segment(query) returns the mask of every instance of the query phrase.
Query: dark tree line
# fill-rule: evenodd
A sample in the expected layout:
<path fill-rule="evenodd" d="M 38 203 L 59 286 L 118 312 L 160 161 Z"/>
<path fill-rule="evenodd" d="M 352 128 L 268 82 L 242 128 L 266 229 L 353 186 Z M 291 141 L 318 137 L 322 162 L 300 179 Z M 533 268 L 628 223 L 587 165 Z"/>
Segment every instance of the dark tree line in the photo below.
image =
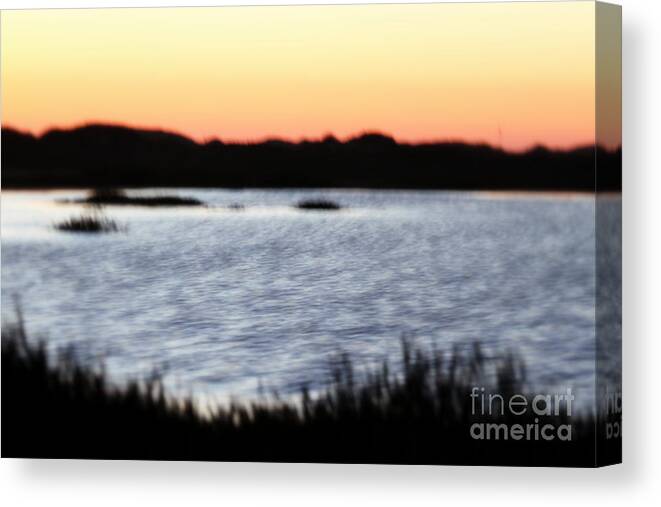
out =
<path fill-rule="evenodd" d="M 290 187 L 378 188 L 433 189 L 594 190 L 597 182 L 601 190 L 619 190 L 621 186 L 621 150 L 609 151 L 591 146 L 565 151 L 555 151 L 540 147 L 521 153 L 511 153 L 485 145 L 454 143 L 403 144 L 379 133 L 367 133 L 344 142 L 331 137 L 318 141 L 289 142 L 274 140 L 251 144 L 227 144 L 217 140 L 201 144 L 183 136 L 161 131 L 138 130 L 119 126 L 89 125 L 71 130 L 51 130 L 39 137 L 8 128 L 2 129 L 2 184 L 3 188 L 54 187 L 120 187 L 175 186 L 240 188 L 245 187 L 281 188 Z"/>

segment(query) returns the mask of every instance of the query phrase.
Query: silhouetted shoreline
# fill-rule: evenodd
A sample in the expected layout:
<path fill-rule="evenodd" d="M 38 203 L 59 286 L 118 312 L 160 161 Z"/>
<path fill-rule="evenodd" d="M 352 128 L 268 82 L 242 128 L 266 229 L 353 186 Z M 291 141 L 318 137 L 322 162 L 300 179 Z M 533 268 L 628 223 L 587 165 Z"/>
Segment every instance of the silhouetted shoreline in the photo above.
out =
<path fill-rule="evenodd" d="M 621 187 L 621 149 L 610 151 L 592 146 L 561 151 L 538 147 L 522 153 L 512 153 L 488 146 L 449 142 L 412 144 L 402 143 L 380 133 L 368 133 L 342 142 L 330 136 L 320 141 L 293 142 L 272 140 L 251 144 L 224 143 L 218 140 L 199 143 L 181 135 L 160 131 L 105 125 L 88 125 L 68 130 L 51 130 L 39 137 L 10 128 L 2 128 L 2 187 L 6 189 L 32 189 L 116 187 L 281 188 L 336 188 L 566 191 L 594 192 L 596 186 L 601 191 L 619 191 Z"/>
<path fill-rule="evenodd" d="M 251 402 L 236 402 L 214 408 L 207 417 L 199 412 L 191 398 L 175 399 L 166 392 L 158 374 L 144 381 L 134 380 L 121 387 L 110 382 L 102 367 L 89 367 L 80 362 L 73 351 L 63 351 L 54 359 L 48 356 L 43 345 L 29 341 L 20 318 L 17 324 L 2 324 L 2 457 L 44 458 L 197 460 L 418 464 L 459 464 L 590 467 L 597 465 L 595 453 L 595 419 L 591 414 L 571 415 L 551 415 L 537 419 L 533 413 L 518 417 L 509 413 L 484 416 L 474 412 L 470 394 L 478 386 L 496 389 L 506 397 L 525 392 L 524 364 L 511 354 L 496 362 L 497 376 L 490 382 L 484 372 L 488 363 L 477 344 L 470 354 L 424 351 L 403 340 L 401 376 L 393 372 L 387 363 L 362 375 L 355 370 L 350 355 L 339 355 L 332 364 L 327 389 L 314 396 L 303 386 L 297 402 L 274 398 Z M 534 438 L 530 439 L 474 438 L 471 427 L 475 424 L 499 428 L 511 425 L 572 425 L 571 440 Z M 619 461 L 620 446 L 610 445 L 599 458 L 599 465 Z"/>

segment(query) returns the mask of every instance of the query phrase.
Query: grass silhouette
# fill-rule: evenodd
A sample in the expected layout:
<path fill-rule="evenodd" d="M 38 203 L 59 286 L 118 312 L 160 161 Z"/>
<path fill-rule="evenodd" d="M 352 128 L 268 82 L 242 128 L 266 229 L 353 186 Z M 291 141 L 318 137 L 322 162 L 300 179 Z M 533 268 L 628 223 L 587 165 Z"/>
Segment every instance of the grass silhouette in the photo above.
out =
<path fill-rule="evenodd" d="M 120 230 L 120 228 L 114 220 L 98 215 L 82 215 L 78 217 L 73 217 L 54 225 L 55 229 L 65 232 L 88 233 L 101 233 L 116 232 Z"/>
<path fill-rule="evenodd" d="M 469 354 L 424 351 L 407 340 L 402 341 L 401 368 L 392 368 L 387 361 L 365 373 L 357 372 L 349 355 L 341 354 L 332 360 L 327 388 L 314 396 L 306 387 L 295 400 L 283 400 L 274 396 L 257 401 L 216 406 L 207 413 L 200 412 L 191 398 L 181 399 L 168 395 L 158 375 L 119 386 L 109 381 L 102 367 L 95 368 L 81 363 L 73 353 L 61 353 L 53 360 L 42 345 L 28 339 L 20 315 L 17 324 L 5 324 L 2 329 L 2 457 L 193 460 L 370 463 L 594 466 L 594 418 L 588 414 L 571 418 L 575 436 L 571 442 L 499 440 L 479 441 L 471 438 L 468 430 L 475 417 L 471 415 L 469 393 L 474 385 L 488 385 L 502 393 L 524 391 L 523 367 L 513 354 L 497 361 L 495 375 L 487 375 L 487 361 L 477 344 Z M 493 416 L 489 422 L 512 423 L 511 416 Z M 516 423 L 531 422 L 529 418 L 515 418 Z M 562 417 L 550 417 L 548 421 L 561 422 Z"/>
<path fill-rule="evenodd" d="M 310 199 L 301 201 L 295 206 L 299 209 L 308 210 L 323 210 L 332 211 L 341 209 L 340 205 L 332 201 L 324 199 Z"/>
<path fill-rule="evenodd" d="M 158 207 L 191 206 L 204 206 L 203 202 L 195 198 L 189 197 L 182 197 L 174 195 L 136 196 L 127 195 L 124 190 L 113 188 L 105 188 L 92 190 L 87 197 L 80 199 L 67 200 L 59 201 L 64 204 L 87 204 L 95 206 L 102 206 L 106 205 L 117 206 L 135 206 Z"/>

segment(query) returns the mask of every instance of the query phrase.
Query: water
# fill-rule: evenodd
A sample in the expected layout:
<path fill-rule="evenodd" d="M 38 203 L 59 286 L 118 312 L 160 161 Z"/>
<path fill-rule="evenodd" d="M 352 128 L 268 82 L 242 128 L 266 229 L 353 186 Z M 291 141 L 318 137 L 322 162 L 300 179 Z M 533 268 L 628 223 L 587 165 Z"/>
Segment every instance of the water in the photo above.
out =
<path fill-rule="evenodd" d="M 594 387 L 595 349 L 595 260 L 594 199 L 588 195 L 381 191 L 238 191 L 178 189 L 180 195 L 197 197 L 213 206 L 208 208 L 108 208 L 107 215 L 128 226 L 128 232 L 95 236 L 56 232 L 51 224 L 79 213 L 80 206 L 56 204 L 55 200 L 83 196 L 82 192 L 2 192 L 2 320 L 13 318 L 12 294 L 20 295 L 29 334 L 46 338 L 51 348 L 72 344 L 90 357 L 103 357 L 110 374 L 117 380 L 144 375 L 161 368 L 171 389 L 224 399 L 228 396 L 255 398 L 258 384 L 287 395 L 309 381 L 314 387 L 327 378 L 329 357 L 341 350 L 349 352 L 360 365 L 398 356 L 402 334 L 413 336 L 422 345 L 467 347 L 479 340 L 491 356 L 515 349 L 526 360 L 532 385 L 547 389 L 574 389 L 579 402 L 591 399 Z M 327 197 L 349 208 L 338 212 L 299 211 L 291 206 L 301 198 Z M 233 203 L 245 204 L 244 212 L 212 207 Z"/>

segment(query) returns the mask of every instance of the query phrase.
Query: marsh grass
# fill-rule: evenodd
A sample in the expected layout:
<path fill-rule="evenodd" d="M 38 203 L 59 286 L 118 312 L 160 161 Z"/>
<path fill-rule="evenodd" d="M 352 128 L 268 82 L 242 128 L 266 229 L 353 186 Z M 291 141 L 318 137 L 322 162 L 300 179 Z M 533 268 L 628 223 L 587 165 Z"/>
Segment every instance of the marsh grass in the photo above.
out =
<path fill-rule="evenodd" d="M 204 202 L 192 197 L 182 197 L 175 195 L 135 196 L 127 194 L 124 190 L 115 188 L 99 188 L 91 191 L 87 197 L 80 199 L 65 200 L 60 202 L 67 204 L 85 204 L 95 206 L 135 206 L 158 207 L 195 206 L 204 206 Z"/>
<path fill-rule="evenodd" d="M 401 364 L 392 367 L 386 360 L 377 368 L 358 372 L 348 354 L 338 354 L 331 363 L 326 389 L 313 395 L 306 386 L 293 401 L 271 396 L 258 401 L 220 405 L 203 414 L 191 398 L 176 398 L 168 394 L 159 375 L 118 385 L 109 381 L 103 368 L 85 365 L 72 354 L 48 355 L 43 343 L 29 341 L 20 318 L 17 324 L 2 326 L 2 455 L 10 457 L 137 459 L 370 463 L 543 465 L 594 466 L 593 418 L 587 414 L 572 420 L 575 438 L 572 442 L 476 441 L 468 435 L 472 420 L 469 395 L 472 386 L 484 384 L 492 376 L 491 387 L 507 392 L 524 392 L 524 368 L 513 354 L 499 360 L 494 375 L 486 375 L 487 361 L 477 344 L 469 354 L 426 351 L 403 339 Z M 508 417 L 493 417 L 491 421 L 504 422 Z"/>
<path fill-rule="evenodd" d="M 326 199 L 306 199 L 308 200 L 303 200 L 296 204 L 296 208 L 304 210 L 324 210 L 329 211 L 340 210 L 341 206 L 337 203 Z"/>
<path fill-rule="evenodd" d="M 77 217 L 72 217 L 54 225 L 54 229 L 65 232 L 88 233 L 102 233 L 117 232 L 123 229 L 113 220 L 96 213 L 95 214 L 81 215 Z"/>

